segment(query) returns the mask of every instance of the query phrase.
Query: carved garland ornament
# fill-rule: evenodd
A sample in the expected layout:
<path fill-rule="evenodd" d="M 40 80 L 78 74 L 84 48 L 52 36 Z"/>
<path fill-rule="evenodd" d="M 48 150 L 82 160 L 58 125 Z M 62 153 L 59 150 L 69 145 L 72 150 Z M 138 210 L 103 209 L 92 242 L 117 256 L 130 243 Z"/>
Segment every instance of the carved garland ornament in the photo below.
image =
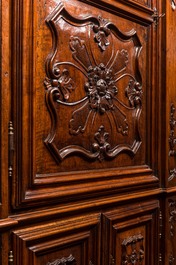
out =
<path fill-rule="evenodd" d="M 66 258 L 64 257 L 60 259 L 58 259 L 52 262 L 49 262 L 45 265 L 76 265 L 77 264 L 75 259 L 72 255 L 72 253 L 70 256 Z"/>
<path fill-rule="evenodd" d="M 96 160 L 97 159 L 102 160 L 116 157 L 121 152 L 126 152 L 132 155 L 136 153 L 141 143 L 138 127 L 138 123 L 141 111 L 142 101 L 142 88 L 141 77 L 138 65 L 138 58 L 142 47 L 135 31 L 132 31 L 126 35 L 119 31 L 117 27 L 101 17 L 88 17 L 84 19 L 78 19 L 71 16 L 65 9 L 61 2 L 53 13 L 48 17 L 47 22 L 53 35 L 53 51 L 49 56 L 46 62 L 46 78 L 44 83 L 46 88 L 46 100 L 49 111 L 51 115 L 52 124 L 50 133 L 45 141 L 47 146 L 58 162 L 62 160 L 69 155 L 74 153 L 79 154 L 88 159 Z M 66 146 L 60 149 L 55 139 L 57 127 L 58 106 L 62 106 L 70 108 L 75 107 L 68 122 L 68 131 L 73 143 L 76 136 L 84 134 L 89 127 L 92 127 L 92 136 L 97 143 L 90 143 L 91 149 L 84 148 L 84 144 L 79 146 L 75 144 Z M 69 27 L 75 26 L 86 28 L 87 32 L 86 42 L 78 35 L 70 35 L 70 39 L 68 45 L 66 42 L 66 48 L 71 51 L 74 62 L 58 62 L 56 59 L 58 48 L 58 34 L 57 30 L 59 22 L 64 17 Z M 106 129 L 103 123 L 99 125 L 98 133 L 95 126 L 97 117 L 104 117 L 111 125 L 117 133 L 125 137 L 129 136 L 129 125 L 125 109 L 134 121 L 135 134 L 133 133 L 134 140 L 131 146 L 126 143 L 126 137 L 123 144 L 118 144 L 118 137 L 116 137 L 117 141 L 116 145 L 111 147 L 107 140 L 112 133 Z M 132 45 L 136 55 L 133 73 L 127 71 L 129 60 L 129 54 L 127 50 L 122 48 L 118 50 L 114 50 L 112 43 L 114 37 L 122 42 L 128 42 Z M 124 98 L 126 97 L 128 105 L 120 100 L 118 97 L 119 90 L 118 83 L 125 78 L 129 80 L 127 85 L 124 89 Z M 85 96 L 81 99 L 77 101 L 72 101 L 72 96 L 79 90 L 84 92 Z M 97 62 L 93 49 L 89 47 L 96 44 L 100 54 L 99 58 L 102 58 L 102 62 Z M 80 84 L 84 83 L 83 87 L 79 85 L 79 81 L 73 74 L 73 68 L 75 73 L 83 74 Z M 106 56 L 102 55 L 109 49 L 113 51 L 110 59 L 106 60 Z"/>
<path fill-rule="evenodd" d="M 140 234 L 138 235 L 132 236 L 126 239 L 122 242 L 122 265 L 133 265 L 137 264 L 142 265 L 144 260 L 144 252 L 143 241 L 144 239 L 142 235 Z"/>

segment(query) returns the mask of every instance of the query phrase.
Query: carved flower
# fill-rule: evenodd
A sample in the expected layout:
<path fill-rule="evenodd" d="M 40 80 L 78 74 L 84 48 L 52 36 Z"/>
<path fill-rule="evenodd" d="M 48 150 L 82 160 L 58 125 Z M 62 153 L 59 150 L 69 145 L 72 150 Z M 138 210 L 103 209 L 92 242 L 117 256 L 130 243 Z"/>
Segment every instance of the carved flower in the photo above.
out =
<path fill-rule="evenodd" d="M 96 110 L 101 114 L 105 114 L 105 111 L 114 109 L 113 100 L 114 96 L 117 94 L 118 90 L 115 84 L 114 79 L 112 72 L 112 70 L 106 69 L 106 68 L 102 62 L 99 66 L 95 66 L 95 67 L 90 66 L 88 70 L 88 82 L 86 82 L 85 87 L 85 91 L 86 89 L 89 98 L 90 108 Z"/>

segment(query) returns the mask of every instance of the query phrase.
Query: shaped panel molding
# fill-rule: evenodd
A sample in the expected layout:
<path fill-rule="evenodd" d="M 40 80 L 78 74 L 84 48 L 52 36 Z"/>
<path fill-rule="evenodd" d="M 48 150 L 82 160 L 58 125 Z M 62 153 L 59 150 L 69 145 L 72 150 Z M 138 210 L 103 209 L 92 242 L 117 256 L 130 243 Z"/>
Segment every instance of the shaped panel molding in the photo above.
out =
<path fill-rule="evenodd" d="M 129 7 L 129 3 L 123 3 L 123 12 L 126 16 L 121 16 L 120 10 L 113 1 L 115 13 L 109 11 L 107 3 L 101 0 L 102 10 L 88 3 L 74 0 L 70 1 L 46 1 L 42 0 L 32 3 L 28 0 L 23 4 L 23 0 L 13 1 L 12 13 L 14 20 L 12 34 L 12 59 L 14 63 L 12 78 L 12 90 L 16 93 L 12 100 L 14 137 L 14 143 L 11 147 L 11 156 L 15 147 L 13 167 L 9 167 L 9 173 L 12 177 L 12 208 L 17 209 L 28 208 L 54 204 L 60 205 L 70 202 L 76 203 L 88 198 L 92 198 L 92 204 L 102 196 L 113 194 L 118 196 L 124 192 L 143 191 L 147 192 L 152 188 L 158 187 L 159 178 L 155 176 L 153 169 L 157 162 L 155 143 L 156 132 L 154 124 L 156 115 L 152 115 L 153 103 L 155 106 L 155 74 L 149 69 L 156 69 L 156 62 L 152 52 L 156 42 L 153 38 L 152 16 L 153 11 L 144 6 L 138 14 L 138 23 L 134 22 L 125 7 Z M 31 27 L 22 27 L 27 21 L 31 21 Z M 136 4 L 129 9 L 135 11 Z M 12 134 L 12 125 L 9 132 Z"/>
<path fill-rule="evenodd" d="M 49 16 L 46 21 L 49 26 L 52 33 L 53 49 L 46 62 L 46 78 L 44 82 L 46 90 L 46 102 L 51 118 L 51 126 L 50 133 L 44 142 L 58 163 L 68 156 L 76 154 L 81 156 L 89 160 L 96 160 L 113 159 L 120 153 L 124 152 L 130 155 L 134 156 L 141 144 L 141 138 L 139 130 L 139 122 L 142 105 L 142 80 L 140 72 L 138 60 L 142 46 L 137 34 L 134 30 L 124 34 L 112 23 L 107 19 L 105 19 L 100 16 L 96 17 L 90 16 L 81 19 L 71 16 L 64 7 L 60 2 L 57 7 Z M 63 34 L 67 35 L 64 46 L 66 55 L 60 59 L 60 44 L 59 39 Z M 63 134 L 65 138 L 64 143 L 59 139 L 63 139 Z"/>

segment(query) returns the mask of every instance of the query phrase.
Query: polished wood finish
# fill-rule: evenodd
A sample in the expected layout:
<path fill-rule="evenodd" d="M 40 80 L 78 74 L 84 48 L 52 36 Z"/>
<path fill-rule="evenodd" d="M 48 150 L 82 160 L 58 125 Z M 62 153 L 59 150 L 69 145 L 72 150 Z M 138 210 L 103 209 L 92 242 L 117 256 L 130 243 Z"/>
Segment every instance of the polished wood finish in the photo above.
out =
<path fill-rule="evenodd" d="M 27 265 L 132 265 L 174 265 L 176 261 L 175 228 L 176 197 L 175 138 L 176 115 L 175 88 L 175 53 L 173 44 L 175 39 L 176 1 L 137 0 L 70 0 L 24 0 L 2 0 L 0 5 L 1 13 L 1 141 L 0 245 L 0 264 Z"/>

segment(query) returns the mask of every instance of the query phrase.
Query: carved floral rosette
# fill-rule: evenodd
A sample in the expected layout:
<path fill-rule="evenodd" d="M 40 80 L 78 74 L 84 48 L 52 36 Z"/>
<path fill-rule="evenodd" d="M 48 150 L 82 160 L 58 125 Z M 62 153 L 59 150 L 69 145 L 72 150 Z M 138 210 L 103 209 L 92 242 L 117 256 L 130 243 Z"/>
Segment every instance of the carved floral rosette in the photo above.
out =
<path fill-rule="evenodd" d="M 141 49 L 141 44 L 136 32 L 133 30 L 124 34 L 111 22 L 100 17 L 88 16 L 84 18 L 77 18 L 68 13 L 63 4 L 59 3 L 57 7 L 46 20 L 52 34 L 53 46 L 52 51 L 49 55 L 46 62 L 46 77 L 44 82 L 46 90 L 46 102 L 51 118 L 51 129 L 49 134 L 45 141 L 47 146 L 57 162 L 61 161 L 66 157 L 74 154 L 79 155 L 89 160 L 98 160 L 112 159 L 122 152 L 134 156 L 141 144 L 141 138 L 139 130 L 139 121 L 142 105 L 142 80 L 139 68 L 138 60 Z M 62 134 L 67 140 L 62 142 Z"/>

